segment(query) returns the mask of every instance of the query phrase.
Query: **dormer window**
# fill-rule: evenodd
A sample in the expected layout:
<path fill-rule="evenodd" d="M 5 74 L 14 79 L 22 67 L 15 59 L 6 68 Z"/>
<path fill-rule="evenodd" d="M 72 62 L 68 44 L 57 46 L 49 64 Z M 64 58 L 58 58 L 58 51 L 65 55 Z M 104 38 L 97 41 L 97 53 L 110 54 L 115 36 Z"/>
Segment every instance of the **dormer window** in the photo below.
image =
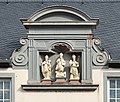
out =
<path fill-rule="evenodd" d="M 94 37 L 89 35 L 92 34 L 92 30 L 95 28 L 98 23 L 98 19 L 95 19 L 88 16 L 88 15 L 81 11 L 71 7 L 65 6 L 52 6 L 38 11 L 31 16 L 27 19 L 22 19 L 22 22 L 25 27 L 28 28 L 28 38 L 26 39 L 21 39 L 21 44 L 23 44 L 23 46 L 20 51 L 15 51 L 12 56 L 13 64 L 11 64 L 15 67 L 19 67 L 24 66 L 28 68 L 28 83 L 31 84 L 42 84 L 46 83 L 51 84 L 76 84 L 74 83 L 81 84 L 81 83 L 88 84 L 92 84 L 92 67 L 96 67 L 104 65 L 106 65 L 108 59 L 108 55 L 106 51 L 100 49 L 99 44 L 100 46 L 100 40 L 98 39 L 92 38 Z"/>

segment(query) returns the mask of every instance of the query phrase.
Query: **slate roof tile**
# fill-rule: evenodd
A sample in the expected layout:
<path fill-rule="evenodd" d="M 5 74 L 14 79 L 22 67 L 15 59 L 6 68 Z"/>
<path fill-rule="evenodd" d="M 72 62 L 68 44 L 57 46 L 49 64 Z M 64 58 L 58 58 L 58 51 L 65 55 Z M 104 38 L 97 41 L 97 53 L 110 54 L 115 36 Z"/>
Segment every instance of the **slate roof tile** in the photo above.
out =
<path fill-rule="evenodd" d="M 16 49 L 20 47 L 19 39 L 22 37 L 26 37 L 26 31 L 24 27 L 20 21 L 20 18 L 26 18 L 28 17 L 35 12 L 35 11 L 47 6 L 56 5 L 67 5 L 75 7 L 85 12 L 89 15 L 94 18 L 99 18 L 100 20 L 100 22 L 96 29 L 93 32 L 95 36 L 96 37 L 100 37 L 102 41 L 102 47 L 106 49 L 110 52 L 111 55 L 113 60 L 120 60 L 120 2 L 108 2 L 108 0 L 102 0 L 105 3 L 97 2 L 92 2 L 97 0 L 90 0 L 91 2 L 87 2 L 83 3 L 79 2 L 58 2 L 51 2 L 48 0 L 49 2 L 47 2 L 47 1 L 43 3 L 39 2 L 17 2 L 18 3 L 12 2 L 8 3 L 2 2 L 0 4 L 0 59 L 5 59 L 10 57 L 14 49 Z M 116 1 L 120 1 L 120 0 L 115 0 Z M 112 1 L 114 1 L 113 0 L 109 0 Z M 2 0 L 4 1 L 6 0 Z M 88 0 L 84 0 L 86 1 Z"/>

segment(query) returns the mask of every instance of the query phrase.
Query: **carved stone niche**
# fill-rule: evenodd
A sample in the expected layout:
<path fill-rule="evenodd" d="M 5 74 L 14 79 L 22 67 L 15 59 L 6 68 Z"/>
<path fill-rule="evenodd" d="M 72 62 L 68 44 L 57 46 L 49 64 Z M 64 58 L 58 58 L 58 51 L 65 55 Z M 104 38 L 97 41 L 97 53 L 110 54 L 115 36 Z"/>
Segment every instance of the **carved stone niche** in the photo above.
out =
<path fill-rule="evenodd" d="M 80 84 L 81 76 L 81 52 L 73 52 L 71 47 L 67 44 L 63 43 L 55 43 L 57 44 L 53 44 L 51 50 L 48 52 L 39 52 L 39 53 L 41 57 L 42 62 L 40 67 L 41 83 L 42 84 L 70 84 L 74 81 L 76 84 Z M 74 55 L 74 57 L 76 57 L 73 62 L 72 56 Z M 46 68 L 46 75 L 44 74 L 45 72 L 44 68 L 45 70 Z M 50 71 L 50 74 L 47 78 L 47 76 L 49 73 Z M 70 66 L 73 66 L 74 64 L 74 68 Z M 46 61 L 46 66 L 45 64 Z M 72 75 L 72 79 L 71 77 Z M 74 62 L 76 63 L 73 63 Z"/>

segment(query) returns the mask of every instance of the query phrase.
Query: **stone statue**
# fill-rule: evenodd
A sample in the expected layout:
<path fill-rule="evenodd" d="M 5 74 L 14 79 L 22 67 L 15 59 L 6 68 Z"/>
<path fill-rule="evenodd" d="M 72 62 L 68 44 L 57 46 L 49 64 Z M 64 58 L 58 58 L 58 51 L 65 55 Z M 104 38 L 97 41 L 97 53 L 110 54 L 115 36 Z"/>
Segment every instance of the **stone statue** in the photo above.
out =
<path fill-rule="evenodd" d="M 70 79 L 79 79 L 78 69 L 77 69 L 79 66 L 79 64 L 76 60 L 76 56 L 74 55 L 72 55 L 72 59 L 74 59 L 69 61 L 70 67 Z"/>
<path fill-rule="evenodd" d="M 60 52 L 59 57 L 56 62 L 57 63 L 56 67 L 55 71 L 56 69 L 56 77 L 65 77 L 66 76 L 66 72 L 64 72 L 65 65 L 66 63 L 64 59 L 63 58 L 63 53 L 61 53 Z"/>
<path fill-rule="evenodd" d="M 42 73 L 44 77 L 44 79 L 50 79 L 51 75 L 51 62 L 48 57 L 48 55 L 45 56 L 45 61 L 42 62 Z"/>

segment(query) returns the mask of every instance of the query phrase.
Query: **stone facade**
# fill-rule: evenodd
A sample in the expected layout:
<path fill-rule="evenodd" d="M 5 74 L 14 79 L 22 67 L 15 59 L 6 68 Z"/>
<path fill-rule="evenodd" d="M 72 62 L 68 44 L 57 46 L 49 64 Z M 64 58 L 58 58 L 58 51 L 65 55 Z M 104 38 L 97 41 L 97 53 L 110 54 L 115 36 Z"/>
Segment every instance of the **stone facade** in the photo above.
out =
<path fill-rule="evenodd" d="M 38 11 L 26 19 L 21 19 L 23 24 L 28 31 L 27 38 L 21 38 L 20 40 L 21 48 L 13 51 L 11 58 L 11 67 L 6 70 L 1 70 L 1 72 L 9 75 L 8 73 L 13 73 L 16 75 L 12 75 L 10 79 L 15 80 L 11 83 L 14 84 L 12 97 L 12 102 L 19 102 L 24 101 L 22 102 L 30 101 L 28 102 L 37 101 L 43 101 L 47 102 L 52 101 L 54 102 L 59 101 L 67 102 L 66 101 L 72 102 L 76 102 L 80 101 L 87 102 L 89 101 L 94 102 L 107 102 L 106 97 L 103 96 L 103 92 L 105 96 L 106 94 L 104 87 L 107 83 L 106 81 L 110 75 L 105 73 L 112 73 L 119 72 L 114 69 L 109 70 L 109 66 L 108 62 L 112 59 L 111 58 L 107 50 L 100 47 L 101 42 L 99 38 L 94 38 L 94 34 L 91 32 L 95 29 L 98 24 L 99 20 L 94 18 L 89 17 L 86 13 L 75 8 L 67 6 L 51 6 Z M 56 74 L 57 61 L 62 53 L 62 57 L 64 61 L 64 66 L 62 66 L 64 69 L 62 75 L 64 71 L 65 73 L 64 77 L 57 77 Z M 74 58 L 72 57 L 74 54 L 76 62 L 78 64 L 75 68 L 77 69 L 78 77 L 79 78 L 71 80 L 70 77 L 71 70 L 70 63 Z M 49 60 L 50 68 L 50 75 L 49 79 L 45 80 L 44 70 L 42 70 L 44 62 Z M 44 58 L 47 54 L 47 60 Z"/>
<path fill-rule="evenodd" d="M 98 38 L 94 38 L 92 33 L 92 29 L 98 24 L 98 19 L 95 19 L 91 18 L 81 11 L 78 10 L 71 7 L 63 6 L 52 6 L 54 7 L 49 7 L 39 11 L 27 19 L 23 19 L 22 21 L 24 26 L 28 29 L 28 38 L 26 39 L 21 39 L 20 41 L 22 45 L 23 43 L 23 47 L 18 51 L 13 52 L 12 59 L 13 67 L 27 67 L 29 72 L 29 77 L 28 82 L 33 83 L 31 84 L 42 81 L 41 68 L 41 63 L 44 59 L 44 56 L 47 54 L 50 58 L 52 66 L 52 69 L 51 80 L 54 81 L 56 80 L 55 73 L 55 61 L 59 54 L 59 53 L 63 53 L 67 63 L 65 67 L 65 70 L 69 69 L 69 67 L 68 63 L 71 58 L 72 54 L 75 54 L 80 65 L 78 69 L 79 73 L 79 78 L 82 83 L 92 83 L 92 67 L 102 66 L 103 67 L 106 65 L 109 58 L 108 52 L 104 50 L 102 51 L 99 46 L 100 45 L 100 41 Z M 69 81 L 69 76 L 68 74 L 66 78 L 66 81 Z"/>

